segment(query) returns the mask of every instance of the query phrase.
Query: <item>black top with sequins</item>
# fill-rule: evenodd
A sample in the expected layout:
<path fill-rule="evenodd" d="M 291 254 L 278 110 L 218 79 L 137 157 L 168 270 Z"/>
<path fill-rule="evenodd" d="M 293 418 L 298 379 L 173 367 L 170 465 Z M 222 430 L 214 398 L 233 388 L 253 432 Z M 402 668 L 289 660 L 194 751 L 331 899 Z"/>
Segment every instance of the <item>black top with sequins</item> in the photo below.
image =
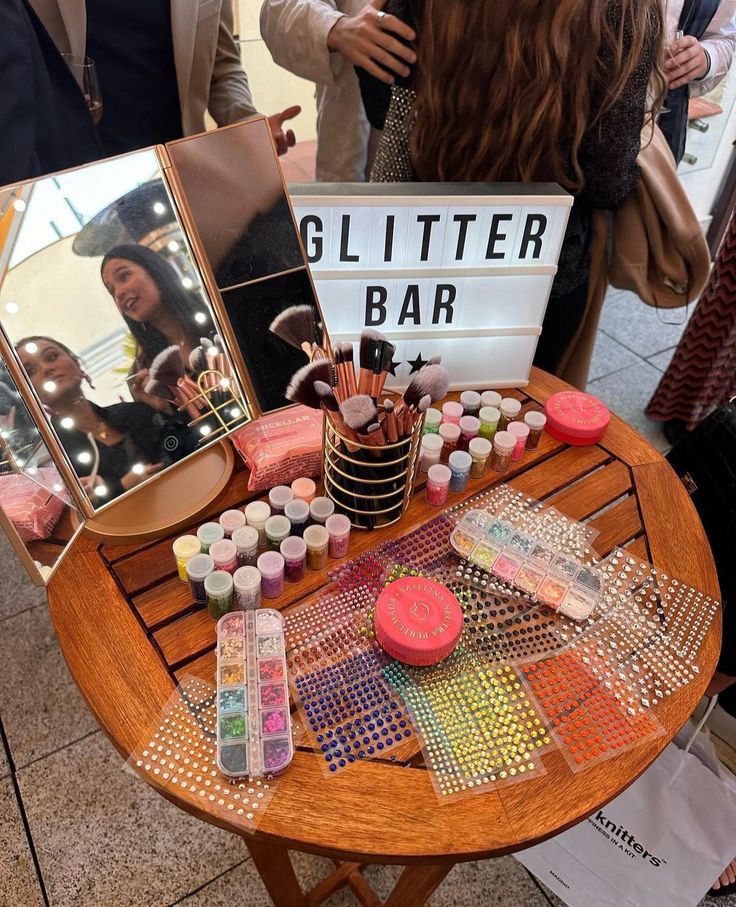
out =
<path fill-rule="evenodd" d="M 640 173 L 636 161 L 639 151 L 648 87 L 655 62 L 656 44 L 652 34 L 636 67 L 618 99 L 600 118 L 596 125 L 583 137 L 579 157 L 585 180 L 584 190 L 576 197 L 570 216 L 552 292 L 552 297 L 559 297 L 574 290 L 587 280 L 590 268 L 591 217 L 593 209 L 617 209 L 637 187 Z M 364 71 L 356 68 L 368 118 L 375 128 L 382 129 L 391 98 L 391 88 Z M 401 18 L 414 27 L 421 0 L 389 0 L 385 10 Z M 618 2 L 612 0 L 609 9 L 612 24 L 617 30 L 620 11 Z M 402 128 L 407 118 L 397 117 L 386 124 L 386 132 Z M 411 87 L 412 75 L 406 80 L 397 79 L 396 84 L 404 88 Z M 392 142 L 392 136 L 386 135 L 385 142 L 389 148 L 401 146 L 401 141 Z M 390 178 L 385 168 L 379 179 L 385 181 Z M 593 99 L 592 110 L 602 101 Z M 400 166 L 396 178 L 403 178 Z M 614 67 L 612 58 L 607 69 Z M 624 57 L 629 53 L 625 45 Z"/>

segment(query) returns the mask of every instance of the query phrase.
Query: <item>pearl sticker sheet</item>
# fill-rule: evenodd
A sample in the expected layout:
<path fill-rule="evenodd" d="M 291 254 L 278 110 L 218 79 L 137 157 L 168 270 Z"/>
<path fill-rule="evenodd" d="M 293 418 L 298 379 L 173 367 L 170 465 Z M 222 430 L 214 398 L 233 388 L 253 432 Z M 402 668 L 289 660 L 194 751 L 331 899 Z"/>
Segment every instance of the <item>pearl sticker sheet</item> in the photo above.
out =
<path fill-rule="evenodd" d="M 232 780 L 223 775 L 217 765 L 217 692 L 215 687 L 197 678 L 185 676 L 169 699 L 160 717 L 160 722 L 130 757 L 128 763 L 137 773 L 148 776 L 155 785 L 177 790 L 190 796 L 192 800 L 206 802 L 208 809 L 213 810 L 244 831 L 254 832 L 276 789 L 276 783 L 270 776 Z"/>

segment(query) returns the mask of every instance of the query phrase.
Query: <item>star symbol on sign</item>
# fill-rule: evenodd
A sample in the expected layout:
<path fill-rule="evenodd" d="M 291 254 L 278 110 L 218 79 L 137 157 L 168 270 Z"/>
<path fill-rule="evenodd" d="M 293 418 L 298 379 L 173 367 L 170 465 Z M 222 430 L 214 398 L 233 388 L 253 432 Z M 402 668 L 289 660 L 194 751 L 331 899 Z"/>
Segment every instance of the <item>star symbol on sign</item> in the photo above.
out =
<path fill-rule="evenodd" d="M 427 364 L 429 360 L 422 359 L 421 353 L 418 354 L 415 360 L 408 360 L 408 364 L 412 367 L 411 368 L 410 374 L 417 372 Z"/>
<path fill-rule="evenodd" d="M 394 361 L 393 358 L 390 364 L 388 370 L 391 376 L 396 377 L 396 371 L 401 365 L 401 361 Z"/>

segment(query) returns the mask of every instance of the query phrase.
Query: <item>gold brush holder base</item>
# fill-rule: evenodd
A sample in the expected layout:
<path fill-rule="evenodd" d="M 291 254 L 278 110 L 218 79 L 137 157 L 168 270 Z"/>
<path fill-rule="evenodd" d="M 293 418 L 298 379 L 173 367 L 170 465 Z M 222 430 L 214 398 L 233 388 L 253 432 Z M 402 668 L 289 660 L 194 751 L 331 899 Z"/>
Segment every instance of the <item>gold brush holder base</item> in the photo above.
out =
<path fill-rule="evenodd" d="M 329 414 L 325 414 L 323 432 L 323 453 L 322 476 L 325 493 L 334 503 L 336 512 L 346 514 L 354 528 L 368 530 L 394 524 L 401 518 L 411 497 L 418 460 L 419 446 L 424 427 L 424 416 L 418 419 L 410 435 L 396 442 L 377 447 L 357 442 L 342 435 L 330 418 Z"/>

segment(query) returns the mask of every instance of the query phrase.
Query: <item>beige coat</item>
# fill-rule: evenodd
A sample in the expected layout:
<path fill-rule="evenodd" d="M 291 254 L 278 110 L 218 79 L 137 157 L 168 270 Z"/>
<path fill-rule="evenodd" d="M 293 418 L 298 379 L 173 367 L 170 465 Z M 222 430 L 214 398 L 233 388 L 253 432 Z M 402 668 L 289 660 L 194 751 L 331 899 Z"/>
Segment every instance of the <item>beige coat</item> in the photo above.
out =
<path fill-rule="evenodd" d="M 206 109 L 219 126 L 239 121 L 257 113 L 252 100 L 246 75 L 241 65 L 238 46 L 233 37 L 232 0 L 171 0 L 171 20 L 173 49 L 184 136 L 204 131 Z M 84 55 L 86 44 L 86 0 L 30 0 L 31 4 L 61 52 Z"/>

